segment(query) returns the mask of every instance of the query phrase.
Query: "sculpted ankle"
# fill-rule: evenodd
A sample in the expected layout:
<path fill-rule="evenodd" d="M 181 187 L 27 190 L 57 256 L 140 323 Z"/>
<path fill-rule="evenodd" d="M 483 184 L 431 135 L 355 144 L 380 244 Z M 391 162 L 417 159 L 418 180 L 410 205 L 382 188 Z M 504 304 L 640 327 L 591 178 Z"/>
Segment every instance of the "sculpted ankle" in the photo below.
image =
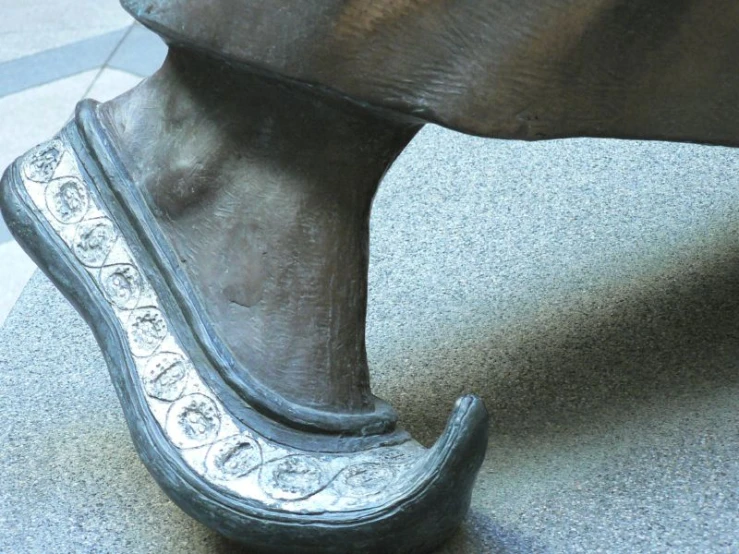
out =
<path fill-rule="evenodd" d="M 196 318 L 204 320 L 225 359 L 219 366 L 224 378 L 245 399 L 258 402 L 256 388 L 268 390 L 286 409 L 268 408 L 292 423 L 335 432 L 367 434 L 393 429 L 394 411 L 371 395 L 365 348 L 369 220 L 372 198 L 387 167 L 417 131 L 417 126 L 393 121 L 343 103 L 321 99 L 254 76 L 214 69 L 212 61 L 174 50 L 161 72 L 130 93 L 100 108 L 114 145 L 155 226 L 172 249 L 185 276 Z"/>

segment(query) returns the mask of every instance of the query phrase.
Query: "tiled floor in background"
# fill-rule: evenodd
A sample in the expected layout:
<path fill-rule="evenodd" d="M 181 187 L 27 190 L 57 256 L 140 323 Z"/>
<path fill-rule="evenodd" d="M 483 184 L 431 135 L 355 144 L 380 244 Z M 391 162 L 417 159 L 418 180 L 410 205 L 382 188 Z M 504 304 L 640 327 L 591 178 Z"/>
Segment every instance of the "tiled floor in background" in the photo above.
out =
<path fill-rule="evenodd" d="M 132 22 L 117 0 L 44 1 L 27 4 L 15 3 L 3 8 L 3 17 L 0 23 L 0 151 L 0 173 L 18 156 L 58 131 L 71 116 L 77 102 L 86 96 L 103 102 L 131 88 L 159 66 L 167 50 L 157 36 Z M 13 240 L 0 218 L 0 326 L 4 321 L 36 266 Z"/>
<path fill-rule="evenodd" d="M 532 144 L 513 141 L 486 141 L 431 127 L 423 130 L 391 169 L 374 205 L 367 344 L 375 392 L 398 408 L 402 425 L 427 444 L 442 430 L 448 409 L 458 395 L 473 391 L 485 399 L 492 417 L 489 453 L 472 497 L 472 514 L 459 541 L 442 552 L 466 553 L 739 552 L 739 344 L 735 338 L 739 322 L 739 180 L 737 152 L 715 147 L 627 141 L 574 140 Z M 38 274 L 0 333 L 0 553 L 112 552 L 233 553 L 233 547 L 187 517 L 157 487 L 136 456 L 103 359 L 88 328 L 46 279 Z M 156 37 L 131 24 L 115 0 L 15 0 L 12 8 L 0 7 L 0 160 L 2 166 L 59 128 L 85 94 L 103 100 L 129 87 L 156 68 L 164 49 Z M 34 267 L 0 229 L 0 322 Z"/>
<path fill-rule="evenodd" d="M 4 62 L 55 48 L 123 28 L 131 24 L 133 20 L 120 6 L 118 0 L 36 0 L 32 2 L 2 2 L 2 17 L 0 21 L 0 62 Z"/>

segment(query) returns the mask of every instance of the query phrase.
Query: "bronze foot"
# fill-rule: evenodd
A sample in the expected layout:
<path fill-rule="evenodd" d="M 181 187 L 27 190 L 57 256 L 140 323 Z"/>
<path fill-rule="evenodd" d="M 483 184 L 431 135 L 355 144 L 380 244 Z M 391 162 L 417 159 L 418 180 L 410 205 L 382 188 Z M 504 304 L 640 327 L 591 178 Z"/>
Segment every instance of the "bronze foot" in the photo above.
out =
<path fill-rule="evenodd" d="M 0 205 L 14 236 L 87 319 L 105 355 L 138 453 L 159 484 L 183 510 L 217 531 L 260 552 L 427 552 L 449 536 L 467 512 L 473 481 L 485 454 L 488 418 L 481 401 L 471 396 L 459 400 L 442 437 L 428 450 L 395 425 L 394 411 L 370 393 L 364 341 L 369 212 L 373 195 L 386 168 L 417 130 L 417 126 L 240 73 L 229 74 L 198 56 L 174 50 L 162 71 L 137 89 L 107 105 L 81 102 L 76 117 L 60 134 L 16 161 L 3 176 Z"/>

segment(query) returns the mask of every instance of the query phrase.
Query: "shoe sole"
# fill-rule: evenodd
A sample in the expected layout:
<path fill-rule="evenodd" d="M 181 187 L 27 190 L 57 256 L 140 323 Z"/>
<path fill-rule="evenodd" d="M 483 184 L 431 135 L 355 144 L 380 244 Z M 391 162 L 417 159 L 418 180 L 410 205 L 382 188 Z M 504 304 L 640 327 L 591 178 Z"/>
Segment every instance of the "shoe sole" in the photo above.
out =
<path fill-rule="evenodd" d="M 213 371 L 191 334 L 173 296 L 162 287 L 142 244 L 135 239 L 135 232 L 101 191 L 73 146 L 81 140 L 73 121 L 60 135 L 23 156 L 7 170 L 0 184 L 0 206 L 12 234 L 88 322 L 103 352 L 139 456 L 164 491 L 188 514 L 224 535 L 260 551 L 275 553 L 427 552 L 452 534 L 468 510 L 473 483 L 487 447 L 487 414 L 481 400 L 470 396 L 459 399 L 442 436 L 428 451 L 414 441 L 348 453 L 324 452 L 291 447 L 257 432 L 259 415 L 247 405 L 237 418 L 214 392 L 209 379 Z"/>

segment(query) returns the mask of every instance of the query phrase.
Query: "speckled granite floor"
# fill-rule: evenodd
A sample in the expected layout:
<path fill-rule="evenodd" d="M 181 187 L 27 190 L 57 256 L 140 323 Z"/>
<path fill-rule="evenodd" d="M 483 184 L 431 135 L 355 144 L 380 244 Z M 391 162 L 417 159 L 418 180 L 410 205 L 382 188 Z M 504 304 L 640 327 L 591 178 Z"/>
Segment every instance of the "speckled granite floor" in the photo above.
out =
<path fill-rule="evenodd" d="M 727 553 L 739 551 L 739 216 L 739 152 L 726 148 L 626 141 L 572 140 L 535 144 L 474 139 L 429 126 L 423 131 L 393 167 L 377 198 L 373 219 L 368 347 L 376 391 L 396 405 L 406 426 L 427 444 L 439 434 L 456 395 L 472 391 L 483 396 L 492 414 L 491 445 L 474 495 L 472 512 L 464 529 L 441 553 Z M 34 277 L 0 332 L 0 468 L 0 552 L 230 553 L 238 550 L 180 512 L 157 488 L 135 454 L 101 356 L 86 326 L 41 275 Z"/>

